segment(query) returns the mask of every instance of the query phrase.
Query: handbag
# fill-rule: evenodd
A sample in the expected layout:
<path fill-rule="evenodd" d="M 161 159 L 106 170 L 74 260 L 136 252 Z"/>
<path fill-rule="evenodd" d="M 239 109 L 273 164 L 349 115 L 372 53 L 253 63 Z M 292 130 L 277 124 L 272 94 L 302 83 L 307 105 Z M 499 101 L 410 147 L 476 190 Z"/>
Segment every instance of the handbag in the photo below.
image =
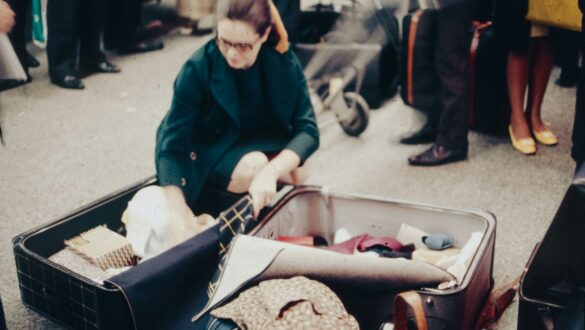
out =
<path fill-rule="evenodd" d="M 582 14 L 578 6 L 578 1 L 574 0 L 529 0 L 529 5 L 528 12 L 526 19 L 533 22 L 565 29 L 581 32 L 582 28 Z"/>

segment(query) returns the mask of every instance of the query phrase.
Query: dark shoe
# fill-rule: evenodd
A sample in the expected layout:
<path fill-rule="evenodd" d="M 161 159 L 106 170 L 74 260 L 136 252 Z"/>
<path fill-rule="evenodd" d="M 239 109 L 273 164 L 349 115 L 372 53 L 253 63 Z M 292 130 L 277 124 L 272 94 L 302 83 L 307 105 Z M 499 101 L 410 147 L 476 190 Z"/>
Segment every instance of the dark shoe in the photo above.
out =
<path fill-rule="evenodd" d="M 562 77 L 555 80 L 555 84 L 561 87 L 568 88 L 574 87 L 577 85 L 578 81 L 578 79 L 572 79 L 562 78 Z"/>
<path fill-rule="evenodd" d="M 127 47 L 122 47 L 117 50 L 121 54 L 125 54 L 140 53 L 153 51 L 163 49 L 164 45 L 162 41 L 156 40 L 150 41 L 144 41 L 136 43 Z"/>
<path fill-rule="evenodd" d="M 420 130 L 412 134 L 401 139 L 399 143 L 410 145 L 430 143 L 434 142 L 436 139 L 436 130 L 432 126 L 428 125 L 424 125 Z"/>
<path fill-rule="evenodd" d="M 570 72 L 566 72 L 570 70 L 562 70 L 560 76 L 556 81 L 555 79 L 555 84 L 561 87 L 569 88 L 571 87 L 575 87 L 578 83 L 579 78 L 580 74 L 580 68 L 577 68 L 577 70 L 573 70 Z"/>
<path fill-rule="evenodd" d="M 40 63 L 34 56 L 27 52 L 26 59 L 26 63 L 27 61 L 28 67 L 30 67 L 35 68 L 40 66 Z"/>
<path fill-rule="evenodd" d="M 93 64 L 90 68 L 92 69 L 96 72 L 107 73 L 119 73 L 121 70 L 116 66 L 110 62 L 106 60 Z"/>
<path fill-rule="evenodd" d="M 430 148 L 424 152 L 418 155 L 409 157 L 408 161 L 410 165 L 419 166 L 433 166 L 440 165 L 463 160 L 467 158 L 467 148 L 452 149 L 448 149 L 443 146 L 435 144 Z"/>
<path fill-rule="evenodd" d="M 10 79 L 11 80 L 4 80 L 0 81 L 0 91 L 3 91 L 14 88 L 19 87 L 28 83 L 32 81 L 32 77 L 27 73 L 27 80 L 23 81 Z"/>
<path fill-rule="evenodd" d="M 52 83 L 53 83 L 61 87 L 68 89 L 74 89 L 81 90 L 85 88 L 85 87 L 83 83 L 77 76 L 73 75 L 65 75 L 65 76 L 58 78 L 55 79 L 51 79 Z"/>

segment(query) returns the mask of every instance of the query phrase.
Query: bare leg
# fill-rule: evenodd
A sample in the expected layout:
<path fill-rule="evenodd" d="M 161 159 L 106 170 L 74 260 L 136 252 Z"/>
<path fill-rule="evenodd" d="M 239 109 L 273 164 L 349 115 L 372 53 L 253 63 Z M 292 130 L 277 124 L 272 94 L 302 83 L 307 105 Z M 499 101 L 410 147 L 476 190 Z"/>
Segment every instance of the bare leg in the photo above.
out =
<path fill-rule="evenodd" d="M 530 50 L 524 53 L 518 53 L 510 52 L 508 56 L 506 72 L 509 92 L 509 96 L 511 108 L 511 113 L 510 124 L 517 139 L 529 138 L 531 135 L 524 113 L 524 102 L 525 94 L 528 82 L 529 72 Z"/>
<path fill-rule="evenodd" d="M 541 118 L 541 107 L 551 72 L 553 63 L 553 52 L 548 37 L 544 37 L 542 38 L 536 38 L 532 40 L 533 46 L 533 54 L 530 63 L 530 79 L 528 96 L 527 117 L 529 118 L 532 129 L 538 132 L 546 130 Z"/>

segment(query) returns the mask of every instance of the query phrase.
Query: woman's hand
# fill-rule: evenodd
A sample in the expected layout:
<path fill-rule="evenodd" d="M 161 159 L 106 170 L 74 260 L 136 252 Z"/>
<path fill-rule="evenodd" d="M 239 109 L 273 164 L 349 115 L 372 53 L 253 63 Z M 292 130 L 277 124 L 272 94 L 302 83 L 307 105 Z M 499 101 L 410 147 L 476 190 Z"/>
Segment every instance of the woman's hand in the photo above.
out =
<path fill-rule="evenodd" d="M 6 33 L 10 32 L 12 28 L 15 23 L 15 15 L 14 13 L 8 4 L 4 1 L 0 0 L 0 33 Z"/>
<path fill-rule="evenodd" d="M 280 175 L 278 168 L 272 164 L 269 163 L 256 175 L 251 183 L 248 191 L 252 197 L 254 212 L 254 217 L 256 219 L 261 209 L 268 205 L 276 193 L 277 181 Z"/>

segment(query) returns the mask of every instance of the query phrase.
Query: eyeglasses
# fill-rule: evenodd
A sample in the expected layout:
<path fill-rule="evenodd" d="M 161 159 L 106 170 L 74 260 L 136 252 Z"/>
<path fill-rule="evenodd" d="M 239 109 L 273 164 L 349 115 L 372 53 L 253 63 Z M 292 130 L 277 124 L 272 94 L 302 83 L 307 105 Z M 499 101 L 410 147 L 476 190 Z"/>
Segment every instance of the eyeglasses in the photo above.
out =
<path fill-rule="evenodd" d="M 245 53 L 251 51 L 259 40 L 260 40 L 260 36 L 252 43 L 235 43 L 231 42 L 219 37 L 220 36 L 216 36 L 216 42 L 220 49 L 224 51 L 226 51 L 232 48 L 238 52 L 241 53 Z"/>

